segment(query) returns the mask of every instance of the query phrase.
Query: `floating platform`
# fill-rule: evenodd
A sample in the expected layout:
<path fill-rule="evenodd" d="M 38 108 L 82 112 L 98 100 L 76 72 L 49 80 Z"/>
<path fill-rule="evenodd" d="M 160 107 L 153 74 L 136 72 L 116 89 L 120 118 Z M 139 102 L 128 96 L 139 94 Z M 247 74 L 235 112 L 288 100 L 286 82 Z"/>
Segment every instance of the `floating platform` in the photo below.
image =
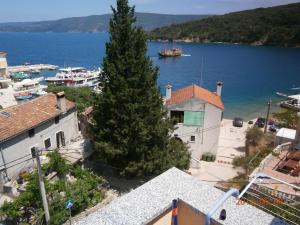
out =
<path fill-rule="evenodd" d="M 58 66 L 49 64 L 35 64 L 33 65 L 27 65 L 13 66 L 9 66 L 8 69 L 9 73 L 26 72 L 36 71 L 43 70 L 55 70 L 59 68 Z"/>

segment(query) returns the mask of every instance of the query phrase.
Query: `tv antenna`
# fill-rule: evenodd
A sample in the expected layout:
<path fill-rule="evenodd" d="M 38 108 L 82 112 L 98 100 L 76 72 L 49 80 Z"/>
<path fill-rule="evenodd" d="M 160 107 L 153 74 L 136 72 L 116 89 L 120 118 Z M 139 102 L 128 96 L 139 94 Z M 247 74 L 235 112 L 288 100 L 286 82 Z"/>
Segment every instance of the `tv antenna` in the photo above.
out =
<path fill-rule="evenodd" d="M 203 72 L 204 62 L 204 58 L 202 55 L 201 66 L 200 80 L 200 87 L 202 87 L 203 83 Z"/>

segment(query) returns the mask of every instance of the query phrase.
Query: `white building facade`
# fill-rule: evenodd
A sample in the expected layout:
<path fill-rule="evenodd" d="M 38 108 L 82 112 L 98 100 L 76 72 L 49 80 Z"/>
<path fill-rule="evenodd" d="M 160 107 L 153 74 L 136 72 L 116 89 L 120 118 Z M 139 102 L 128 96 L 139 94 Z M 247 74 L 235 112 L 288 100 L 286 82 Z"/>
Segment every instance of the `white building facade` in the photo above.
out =
<path fill-rule="evenodd" d="M 224 107 L 221 97 L 222 83 L 218 81 L 217 86 L 217 92 L 214 93 L 196 85 L 192 85 L 188 87 L 172 92 L 170 85 L 167 85 L 166 106 L 168 110 L 168 116 L 177 122 L 176 127 L 177 128 L 172 135 L 178 138 L 189 145 L 192 159 L 201 160 L 202 154 L 206 153 L 210 153 L 213 155 L 217 155 L 217 150 L 220 130 Z"/>
<path fill-rule="evenodd" d="M 60 92 L 57 96 L 53 94 L 48 94 L 27 102 L 15 106 L 9 107 L 4 110 L 0 111 L 0 186 L 11 180 L 16 179 L 21 173 L 26 171 L 34 165 L 31 153 L 31 149 L 36 147 L 42 150 L 53 150 L 68 144 L 79 135 L 77 116 L 77 112 L 75 104 L 65 99 L 64 94 Z"/>

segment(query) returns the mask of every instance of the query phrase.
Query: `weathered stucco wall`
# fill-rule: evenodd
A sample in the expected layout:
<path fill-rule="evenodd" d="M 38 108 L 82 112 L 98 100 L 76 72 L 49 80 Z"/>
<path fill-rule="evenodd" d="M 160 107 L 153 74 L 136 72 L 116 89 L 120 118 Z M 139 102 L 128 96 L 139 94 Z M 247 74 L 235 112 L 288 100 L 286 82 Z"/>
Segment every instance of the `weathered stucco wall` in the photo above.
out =
<path fill-rule="evenodd" d="M 206 103 L 197 99 L 190 99 L 190 100 L 169 106 L 168 107 L 168 115 L 170 116 L 170 110 L 191 111 L 204 111 L 204 122 L 203 126 L 187 125 L 183 123 L 178 123 L 176 126 L 177 129 L 174 131 L 173 136 L 177 136 L 179 138 L 184 142 L 188 143 L 193 158 L 200 160 L 203 153 L 209 152 L 216 155 L 220 131 L 220 128 L 222 116 L 222 110 L 208 103 Z M 195 136 L 195 141 L 191 141 L 191 136 Z"/>
<path fill-rule="evenodd" d="M 37 147 L 41 149 L 45 149 L 44 142 L 46 139 L 50 138 L 51 144 L 49 150 L 57 148 L 56 139 L 56 133 L 60 131 L 64 132 L 65 139 L 66 145 L 73 139 L 78 136 L 78 129 L 77 112 L 73 109 L 66 114 L 60 116 L 59 123 L 56 124 L 54 118 L 35 128 L 35 134 L 33 137 L 29 137 L 28 131 L 22 133 L 15 137 L 4 142 L 0 144 L 1 151 L 0 160 L 0 168 L 2 171 L 0 175 L 0 182 L 5 183 L 5 180 L 3 180 L 6 174 L 5 173 L 4 160 L 7 165 L 5 167 L 11 167 L 7 171 L 9 178 L 13 179 L 17 177 L 20 172 L 24 171 L 33 165 L 33 160 L 30 160 L 24 163 L 23 161 L 31 158 L 31 147 Z M 17 164 L 19 164 L 12 167 L 11 166 Z"/>

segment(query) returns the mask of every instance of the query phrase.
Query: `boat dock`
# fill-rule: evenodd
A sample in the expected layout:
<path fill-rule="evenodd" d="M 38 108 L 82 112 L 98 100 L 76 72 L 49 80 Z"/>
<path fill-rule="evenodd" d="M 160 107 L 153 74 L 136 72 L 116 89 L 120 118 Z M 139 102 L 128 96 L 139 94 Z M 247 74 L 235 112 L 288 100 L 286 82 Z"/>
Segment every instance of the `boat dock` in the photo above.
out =
<path fill-rule="evenodd" d="M 34 65 L 27 65 L 13 66 L 9 66 L 8 69 L 9 73 L 26 72 L 34 71 L 47 70 L 55 70 L 59 68 L 58 66 L 49 64 L 36 64 Z"/>

